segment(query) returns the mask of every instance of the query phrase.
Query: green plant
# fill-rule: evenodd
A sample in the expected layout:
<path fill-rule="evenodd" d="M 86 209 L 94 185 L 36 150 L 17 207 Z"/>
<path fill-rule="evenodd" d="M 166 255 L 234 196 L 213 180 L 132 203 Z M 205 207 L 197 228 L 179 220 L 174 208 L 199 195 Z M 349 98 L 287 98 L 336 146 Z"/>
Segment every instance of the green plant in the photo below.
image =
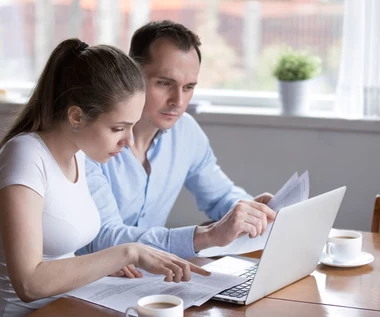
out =
<path fill-rule="evenodd" d="M 276 63 L 273 71 L 273 75 L 281 81 L 293 81 L 304 80 L 312 78 L 320 74 L 321 70 L 321 59 L 304 51 L 296 51 L 290 48 L 281 53 Z"/>

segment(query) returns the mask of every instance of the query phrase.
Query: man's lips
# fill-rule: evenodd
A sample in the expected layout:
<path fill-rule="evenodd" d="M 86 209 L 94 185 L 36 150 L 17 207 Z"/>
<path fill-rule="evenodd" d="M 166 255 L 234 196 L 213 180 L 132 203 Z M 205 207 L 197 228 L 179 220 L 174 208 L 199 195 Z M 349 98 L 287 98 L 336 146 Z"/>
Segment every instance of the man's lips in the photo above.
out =
<path fill-rule="evenodd" d="M 169 116 L 178 116 L 179 114 L 175 112 L 161 112 L 161 114 Z"/>

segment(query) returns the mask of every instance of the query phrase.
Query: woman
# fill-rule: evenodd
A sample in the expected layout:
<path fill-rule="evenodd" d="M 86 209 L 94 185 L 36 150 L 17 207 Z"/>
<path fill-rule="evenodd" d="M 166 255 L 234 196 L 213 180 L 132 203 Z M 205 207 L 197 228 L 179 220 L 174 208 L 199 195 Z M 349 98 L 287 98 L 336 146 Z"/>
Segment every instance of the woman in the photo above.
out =
<path fill-rule="evenodd" d="M 77 39 L 69 39 L 58 45 L 51 55 L 30 99 L 0 144 L 0 227 L 2 243 L 0 247 L 0 316 L 23 316 L 51 301 L 54 297 L 118 271 L 128 265 L 135 265 L 152 273 L 166 275 L 165 281 L 189 281 L 191 271 L 208 276 L 206 271 L 175 256 L 137 243 L 121 245 L 85 256 L 75 257 L 74 252 L 94 239 L 99 229 L 100 223 L 98 212 L 88 191 L 84 169 L 84 155 L 103 163 L 120 152 L 124 146 L 131 146 L 133 142 L 132 127 L 140 118 L 145 99 L 145 88 L 144 79 L 137 64 L 121 51 L 111 46 L 100 45 L 91 47 Z"/>

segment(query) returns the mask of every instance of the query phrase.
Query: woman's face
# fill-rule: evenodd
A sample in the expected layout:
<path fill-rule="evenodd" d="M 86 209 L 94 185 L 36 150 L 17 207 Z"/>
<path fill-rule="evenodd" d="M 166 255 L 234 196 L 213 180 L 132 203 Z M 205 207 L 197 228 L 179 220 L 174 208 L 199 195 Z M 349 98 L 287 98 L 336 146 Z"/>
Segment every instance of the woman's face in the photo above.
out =
<path fill-rule="evenodd" d="M 86 123 L 79 127 L 79 131 L 74 135 L 74 141 L 78 148 L 84 152 L 90 158 L 100 163 L 104 163 L 114 156 L 121 152 L 124 146 L 132 146 L 134 142 L 132 129 L 141 116 L 145 101 L 145 92 L 138 92 L 128 99 L 128 100 L 118 103 L 112 111 L 100 115 L 94 122 Z"/>

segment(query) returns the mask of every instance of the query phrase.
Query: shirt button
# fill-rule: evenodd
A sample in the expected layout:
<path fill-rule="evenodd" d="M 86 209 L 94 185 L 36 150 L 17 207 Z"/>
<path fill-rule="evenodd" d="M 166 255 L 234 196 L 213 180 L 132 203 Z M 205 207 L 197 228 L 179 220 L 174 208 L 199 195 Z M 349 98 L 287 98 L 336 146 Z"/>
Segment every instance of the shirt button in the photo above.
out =
<path fill-rule="evenodd" d="M 145 217 L 145 213 L 144 212 L 141 216 L 142 218 Z"/>

